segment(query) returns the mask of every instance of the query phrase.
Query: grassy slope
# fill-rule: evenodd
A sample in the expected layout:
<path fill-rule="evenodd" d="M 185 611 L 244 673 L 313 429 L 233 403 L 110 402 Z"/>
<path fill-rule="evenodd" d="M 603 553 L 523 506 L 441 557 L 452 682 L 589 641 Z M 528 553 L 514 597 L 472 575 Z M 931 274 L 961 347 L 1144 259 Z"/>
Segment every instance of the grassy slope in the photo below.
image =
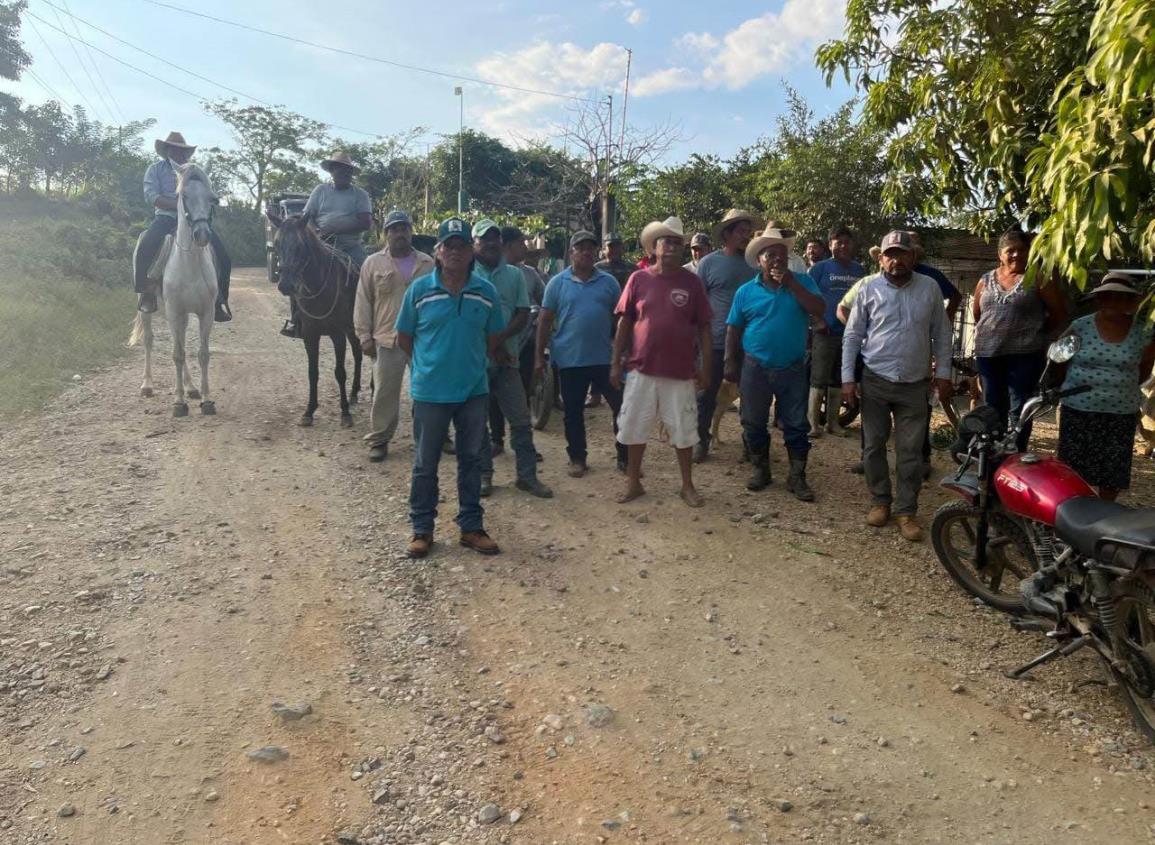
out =
<path fill-rule="evenodd" d="M 5 198 L 0 204 L 0 418 L 33 412 L 71 383 L 74 374 L 87 372 L 125 353 L 124 345 L 133 311 L 130 268 L 131 236 L 129 228 L 71 206 L 34 199 L 19 201 Z"/>

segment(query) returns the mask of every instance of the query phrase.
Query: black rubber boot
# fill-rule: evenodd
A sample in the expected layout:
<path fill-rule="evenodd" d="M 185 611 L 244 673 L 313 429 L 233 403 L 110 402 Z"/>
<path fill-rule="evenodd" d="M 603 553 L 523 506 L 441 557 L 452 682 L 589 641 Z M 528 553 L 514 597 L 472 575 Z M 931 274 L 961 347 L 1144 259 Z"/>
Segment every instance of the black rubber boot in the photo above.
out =
<path fill-rule="evenodd" d="M 746 486 L 749 491 L 759 491 L 764 489 L 772 483 L 769 454 L 769 447 L 767 446 L 759 452 L 750 452 L 753 469 Z"/>
<path fill-rule="evenodd" d="M 692 458 L 694 463 L 701 463 L 707 460 L 709 453 L 710 442 L 711 438 L 709 434 L 703 436 L 700 434 L 699 442 L 695 445 Z"/>
<path fill-rule="evenodd" d="M 786 486 L 788 491 L 792 493 L 800 500 L 806 502 L 815 502 L 815 494 L 808 485 L 805 474 L 807 462 L 807 455 L 789 451 L 789 474 Z"/>
<path fill-rule="evenodd" d="M 152 313 L 156 312 L 158 307 L 157 302 L 157 294 L 153 291 L 147 291 L 139 294 L 138 307 L 138 311 L 145 313 Z"/>

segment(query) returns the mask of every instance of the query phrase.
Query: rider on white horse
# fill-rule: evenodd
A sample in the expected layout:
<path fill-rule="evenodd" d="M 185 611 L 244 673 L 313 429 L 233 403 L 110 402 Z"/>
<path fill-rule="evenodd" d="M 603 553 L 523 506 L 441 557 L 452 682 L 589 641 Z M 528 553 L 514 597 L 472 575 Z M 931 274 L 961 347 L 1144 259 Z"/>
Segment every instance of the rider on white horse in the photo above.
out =
<path fill-rule="evenodd" d="M 362 234 L 372 227 L 372 207 L 369 193 L 352 183 L 359 169 L 346 152 L 337 152 L 319 165 L 331 174 L 331 181 L 318 185 L 312 192 L 301 214 L 311 221 L 320 237 L 349 258 L 359 268 L 366 258 Z M 281 331 L 284 336 L 299 337 L 295 299 L 292 300 L 292 315 Z"/>
<path fill-rule="evenodd" d="M 186 144 L 182 133 L 172 131 L 165 140 L 157 139 L 154 145 L 160 159 L 148 167 L 144 177 L 144 192 L 146 200 L 155 208 L 154 218 L 139 244 L 136 252 L 134 266 L 134 287 L 139 296 L 138 310 L 147 314 L 157 311 L 157 289 L 148 277 L 148 272 L 162 247 L 166 236 L 175 233 L 177 226 L 177 167 L 189 161 L 197 146 Z M 214 231 L 211 240 L 218 280 L 218 294 L 215 310 L 215 322 L 225 322 L 233 319 L 228 307 L 229 284 L 231 273 L 231 260 L 223 243 Z"/>

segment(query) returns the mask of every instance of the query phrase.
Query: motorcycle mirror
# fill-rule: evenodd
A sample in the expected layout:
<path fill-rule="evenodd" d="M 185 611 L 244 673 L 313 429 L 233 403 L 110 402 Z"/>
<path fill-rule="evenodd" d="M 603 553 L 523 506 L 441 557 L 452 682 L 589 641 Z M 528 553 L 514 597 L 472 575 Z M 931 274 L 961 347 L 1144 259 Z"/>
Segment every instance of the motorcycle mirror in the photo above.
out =
<path fill-rule="evenodd" d="M 1048 359 L 1052 362 L 1061 364 L 1070 361 L 1080 349 L 1081 345 L 1080 338 L 1074 334 L 1065 334 L 1050 345 L 1047 355 Z"/>

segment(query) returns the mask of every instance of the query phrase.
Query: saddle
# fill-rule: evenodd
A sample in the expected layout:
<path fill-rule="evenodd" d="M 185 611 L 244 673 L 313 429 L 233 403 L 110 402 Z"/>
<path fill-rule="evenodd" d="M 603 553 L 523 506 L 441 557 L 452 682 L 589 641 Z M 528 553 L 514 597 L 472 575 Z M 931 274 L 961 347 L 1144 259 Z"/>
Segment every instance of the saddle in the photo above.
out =
<path fill-rule="evenodd" d="M 174 235 L 170 234 L 165 236 L 164 240 L 155 258 L 149 268 L 147 274 L 149 281 L 157 283 L 159 285 L 163 279 L 164 271 L 166 265 L 173 248 Z M 140 243 L 146 233 L 142 232 L 137 241 L 137 249 L 140 249 Z"/>

